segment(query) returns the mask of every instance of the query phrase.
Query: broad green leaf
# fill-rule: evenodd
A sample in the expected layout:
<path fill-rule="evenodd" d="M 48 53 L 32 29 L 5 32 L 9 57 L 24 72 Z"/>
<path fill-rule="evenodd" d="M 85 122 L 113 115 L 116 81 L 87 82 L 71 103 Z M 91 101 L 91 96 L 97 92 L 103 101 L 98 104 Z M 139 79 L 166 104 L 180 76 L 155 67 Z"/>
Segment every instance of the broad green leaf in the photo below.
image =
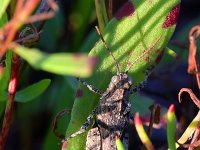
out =
<path fill-rule="evenodd" d="M 1 5 L 0 10 L 0 21 L 2 19 L 2 15 L 3 16 L 10 1 L 11 0 L 1 0 L 0 3 L 0 7 Z"/>
<path fill-rule="evenodd" d="M 32 85 L 31 85 L 20 91 L 17 91 L 15 97 L 15 101 L 18 102 L 24 102 L 22 103 L 28 102 L 32 100 L 33 100 L 39 96 L 47 89 L 50 84 L 51 80 L 49 79 L 44 79 L 40 81 Z"/>
<path fill-rule="evenodd" d="M 151 104 L 152 106 L 154 102 L 153 99 L 150 98 L 146 96 L 140 94 L 136 94 L 136 95 L 131 96 L 130 100 L 131 102 L 132 107 L 133 105 L 132 110 L 132 112 L 137 113 L 135 112 L 139 112 L 140 114 L 140 116 L 144 116 L 150 114 L 149 106 L 150 108 Z"/>
<path fill-rule="evenodd" d="M 6 55 L 5 64 L 4 71 L 2 72 L 0 72 L 0 101 L 5 101 L 6 99 L 6 93 L 7 89 L 10 76 L 11 70 L 12 53 L 11 51 L 7 51 Z"/>
<path fill-rule="evenodd" d="M 61 53 L 49 54 L 42 52 L 37 49 L 33 49 L 27 48 L 21 46 L 17 46 L 15 50 L 16 53 L 23 58 L 32 66 L 36 69 L 38 69 L 57 74 L 64 75 L 69 75 L 82 77 L 86 77 L 90 76 L 95 65 L 96 59 L 93 57 L 89 57 L 83 54 L 79 54 Z"/>
<path fill-rule="evenodd" d="M 44 94 L 44 99 L 48 99 L 48 104 L 49 102 L 52 106 L 51 107 L 51 112 L 54 119 L 58 112 L 62 111 L 64 109 L 71 109 L 73 105 L 73 99 L 75 92 L 73 88 L 75 88 L 74 87 L 70 85 L 72 84 L 67 82 L 71 82 L 71 77 L 63 77 L 59 76 L 54 79 L 54 82 L 52 82 L 51 87 L 47 90 L 49 91 Z M 43 145 L 41 149 L 42 150 L 61 150 L 61 147 L 57 145 L 59 144 L 57 143 L 61 143 L 61 140 L 57 138 L 54 134 L 52 130 L 52 125 L 50 125 L 47 132 L 46 136 L 44 139 Z M 60 134 L 64 134 L 66 127 L 68 124 L 70 120 L 70 114 L 66 114 L 58 120 L 58 131 Z M 50 92 L 50 96 L 49 94 Z"/>
<path fill-rule="evenodd" d="M 108 46 L 117 60 L 120 64 L 120 71 L 124 71 L 128 68 L 127 65 L 133 62 L 146 50 L 155 45 L 148 54 L 144 56 L 140 59 L 136 61 L 130 70 L 128 74 L 132 77 L 134 82 L 133 86 L 137 85 L 146 79 L 146 73 L 149 68 L 153 65 L 154 66 L 159 62 L 167 44 L 172 35 L 175 28 L 180 5 L 180 0 L 172 0 L 168 1 L 162 0 L 145 1 L 137 0 L 127 1 L 123 7 L 107 25 L 104 30 L 103 35 Z M 91 113 L 92 109 L 97 106 L 99 100 L 99 96 L 91 92 L 85 87 L 81 85 L 78 90 L 78 93 L 74 103 L 74 106 L 72 110 L 71 120 L 67 130 L 66 136 L 68 136 L 75 132 L 79 130 L 81 126 L 86 120 L 87 116 Z M 114 61 L 105 48 L 101 40 L 98 41 L 98 42 L 90 52 L 88 56 L 98 56 L 99 60 L 99 63 L 92 77 L 88 81 L 88 82 L 104 92 L 109 83 L 111 78 L 116 72 L 116 65 Z M 85 148 L 86 134 L 84 134 L 68 140 L 67 150 L 81 150 Z M 158 43 L 153 45 L 159 39 L 160 39 Z"/>

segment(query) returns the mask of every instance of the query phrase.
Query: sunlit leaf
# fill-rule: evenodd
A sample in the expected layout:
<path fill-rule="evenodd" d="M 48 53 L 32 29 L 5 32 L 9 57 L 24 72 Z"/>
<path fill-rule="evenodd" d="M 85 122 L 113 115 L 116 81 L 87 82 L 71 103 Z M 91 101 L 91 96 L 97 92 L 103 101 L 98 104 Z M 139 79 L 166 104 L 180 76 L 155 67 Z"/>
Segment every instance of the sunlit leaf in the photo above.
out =
<path fill-rule="evenodd" d="M 0 3 L 0 7 L 1 5 L 0 10 L 0 20 L 1 20 L 3 15 L 5 12 L 8 5 L 10 1 L 11 0 L 1 0 Z"/>
<path fill-rule="evenodd" d="M 108 46 L 117 60 L 120 64 L 120 71 L 124 71 L 127 69 L 127 65 L 135 61 L 143 52 L 151 47 L 153 47 L 149 53 L 137 61 L 129 71 L 129 76 L 133 77 L 134 84 L 133 86 L 137 85 L 146 79 L 146 73 L 148 69 L 152 66 L 157 64 L 161 59 L 163 53 L 168 42 L 172 35 L 175 28 L 180 6 L 180 0 L 172 0 L 168 1 L 162 0 L 146 1 L 136 0 L 132 0 L 127 2 L 115 16 L 107 25 L 104 30 L 103 35 Z M 116 65 L 106 49 L 100 39 L 91 51 L 90 50 L 89 56 L 96 56 L 100 59 L 98 65 L 93 75 L 88 81 L 91 84 L 103 91 L 105 91 L 109 83 L 111 78 L 116 72 Z M 99 96 L 91 92 L 85 87 L 81 85 L 78 90 L 78 93 L 74 105 L 72 112 L 71 119 L 66 135 L 70 135 L 75 132 L 79 130 L 81 126 L 86 120 L 87 116 L 91 113 L 92 109 L 97 105 L 99 100 Z M 73 138 L 68 141 L 67 149 L 70 150 L 80 150 L 85 148 L 86 136 L 78 136 Z M 160 38 L 159 42 L 153 46 L 152 45 Z"/>
<path fill-rule="evenodd" d="M 89 57 L 83 54 L 79 54 L 61 53 L 49 54 L 42 52 L 37 49 L 31 49 L 20 46 L 18 46 L 17 48 L 16 46 L 15 52 L 23 58 L 32 66 L 36 69 L 38 69 L 57 74 L 64 75 L 69 75 L 81 77 L 86 77 L 90 75 L 91 75 L 93 69 L 96 63 L 96 59 L 93 57 Z"/>

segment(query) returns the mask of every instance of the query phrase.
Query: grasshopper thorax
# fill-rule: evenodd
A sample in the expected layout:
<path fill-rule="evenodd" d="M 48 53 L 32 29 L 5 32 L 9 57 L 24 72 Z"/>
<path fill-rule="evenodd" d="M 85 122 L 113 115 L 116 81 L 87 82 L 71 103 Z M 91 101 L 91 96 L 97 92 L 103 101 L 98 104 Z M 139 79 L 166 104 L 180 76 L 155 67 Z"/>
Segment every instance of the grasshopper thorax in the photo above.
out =
<path fill-rule="evenodd" d="M 126 72 L 122 72 L 118 73 L 112 77 L 108 88 L 110 90 L 114 90 L 112 89 L 117 88 L 130 89 L 130 88 L 132 84 L 132 78 L 128 76 Z"/>

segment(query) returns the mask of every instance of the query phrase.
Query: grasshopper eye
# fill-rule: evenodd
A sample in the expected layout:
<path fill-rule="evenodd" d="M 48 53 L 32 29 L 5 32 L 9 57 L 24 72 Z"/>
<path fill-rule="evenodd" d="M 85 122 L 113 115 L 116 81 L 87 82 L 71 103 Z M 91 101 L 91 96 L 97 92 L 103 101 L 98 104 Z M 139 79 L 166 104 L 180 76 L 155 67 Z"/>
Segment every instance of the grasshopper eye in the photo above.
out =
<path fill-rule="evenodd" d="M 120 77 L 116 75 L 112 77 L 111 80 L 110 84 L 109 85 L 109 89 L 111 90 L 119 83 L 120 79 Z"/>
<path fill-rule="evenodd" d="M 116 75 L 112 77 L 111 81 L 115 86 L 118 82 L 119 84 L 120 78 L 120 77 Z"/>

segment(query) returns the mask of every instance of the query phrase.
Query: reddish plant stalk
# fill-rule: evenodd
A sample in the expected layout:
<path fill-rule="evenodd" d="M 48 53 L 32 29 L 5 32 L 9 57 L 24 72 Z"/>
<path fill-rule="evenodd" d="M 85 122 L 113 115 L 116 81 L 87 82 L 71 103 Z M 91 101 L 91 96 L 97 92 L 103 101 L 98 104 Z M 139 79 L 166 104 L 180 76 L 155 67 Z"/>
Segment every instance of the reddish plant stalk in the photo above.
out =
<path fill-rule="evenodd" d="M 189 49 L 188 66 L 188 73 L 193 74 L 197 75 L 196 76 L 197 83 L 200 90 L 200 81 L 199 66 L 197 55 L 197 39 L 199 38 L 200 34 L 200 26 L 198 25 L 195 26 L 190 30 L 189 37 L 190 44 Z"/>
<path fill-rule="evenodd" d="M 31 14 L 39 3 L 41 1 L 37 0 L 30 0 L 26 1 L 24 5 L 23 6 L 24 1 L 22 0 L 18 0 L 18 3 L 16 5 L 16 11 L 12 20 L 7 23 L 0 31 L 0 35 L 1 34 L 6 38 L 5 41 L 0 41 L 0 42 L 2 46 L 0 46 L 0 58 L 2 57 L 6 50 L 9 46 L 9 45 L 12 41 L 14 38 L 16 34 L 18 29 L 27 21 Z"/>
<path fill-rule="evenodd" d="M 17 83 L 17 79 L 19 70 L 20 62 L 19 57 L 16 55 L 14 55 L 12 59 L 11 72 L 11 74 L 9 83 L 8 88 L 8 98 L 5 110 L 5 113 L 3 123 L 2 129 L 0 135 L 0 150 L 3 150 L 6 142 L 7 141 L 8 133 L 10 128 L 12 116 L 12 114 L 14 106 L 14 99 L 16 91 Z"/>

